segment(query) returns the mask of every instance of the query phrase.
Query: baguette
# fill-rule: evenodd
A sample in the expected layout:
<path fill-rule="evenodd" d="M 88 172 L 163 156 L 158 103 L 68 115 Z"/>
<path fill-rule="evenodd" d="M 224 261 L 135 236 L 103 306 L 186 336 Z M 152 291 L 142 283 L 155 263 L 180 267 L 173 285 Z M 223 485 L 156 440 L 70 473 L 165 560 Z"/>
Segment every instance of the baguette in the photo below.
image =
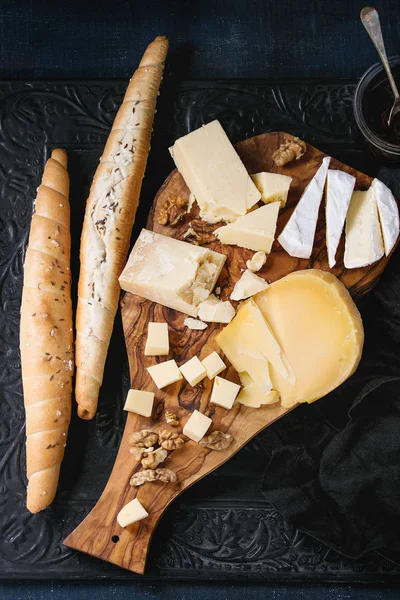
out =
<path fill-rule="evenodd" d="M 28 490 L 27 495 L 27 507 L 30 512 L 35 513 L 47 507 L 55 498 L 61 463 L 63 458 L 71 412 L 72 379 L 73 373 L 73 345 L 70 258 L 70 229 L 69 178 L 67 170 L 67 156 L 63 150 L 58 149 L 53 151 L 45 167 L 41 185 L 38 189 L 30 230 L 29 243 L 25 258 L 20 327 L 20 344 L 23 387 L 26 416 Z"/>
<path fill-rule="evenodd" d="M 122 104 L 117 114 L 93 181 L 87 203 L 81 239 L 80 258 L 81 266 L 79 279 L 76 327 L 76 398 L 78 405 L 78 415 L 84 419 L 92 419 L 96 413 L 99 391 L 103 378 L 104 367 L 120 295 L 118 278 L 126 262 L 130 239 L 148 155 L 155 108 L 169 42 L 165 37 L 157 37 L 147 48 L 138 68 L 131 79 Z"/>

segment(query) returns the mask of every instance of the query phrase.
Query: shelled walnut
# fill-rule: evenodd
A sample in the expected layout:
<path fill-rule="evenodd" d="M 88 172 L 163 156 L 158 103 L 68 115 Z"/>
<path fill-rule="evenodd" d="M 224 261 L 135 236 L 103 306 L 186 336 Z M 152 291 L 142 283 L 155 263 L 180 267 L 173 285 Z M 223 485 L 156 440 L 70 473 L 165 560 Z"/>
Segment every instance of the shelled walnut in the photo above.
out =
<path fill-rule="evenodd" d="M 299 137 L 295 137 L 291 140 L 285 140 L 279 147 L 272 155 L 272 159 L 278 167 L 281 167 L 295 159 L 298 160 L 303 156 L 306 150 L 306 143 L 298 138 Z"/>
<path fill-rule="evenodd" d="M 166 423 L 174 427 L 178 426 L 179 424 L 179 420 L 176 414 L 166 410 L 165 413 L 165 419 Z"/>
<path fill-rule="evenodd" d="M 177 476 L 175 472 L 169 469 L 163 468 L 158 468 L 153 470 L 149 469 L 140 471 L 131 477 L 130 481 L 130 485 L 136 487 L 140 486 L 147 482 L 157 481 L 161 481 L 165 483 L 176 483 L 177 479 Z"/>
<path fill-rule="evenodd" d="M 173 226 L 177 224 L 186 213 L 186 210 L 188 202 L 179 196 L 175 194 L 170 194 L 161 206 L 159 211 L 158 218 L 158 223 L 161 225 L 168 225 Z"/>
<path fill-rule="evenodd" d="M 158 435 L 150 430 L 140 430 L 142 431 L 135 432 L 130 436 L 129 443 L 134 446 L 146 448 L 154 447 L 158 440 Z"/>
<path fill-rule="evenodd" d="M 183 446 L 185 442 L 183 438 L 181 438 L 176 432 L 165 430 L 161 430 L 159 434 L 158 442 L 160 446 L 166 450 L 171 451 L 179 448 Z"/>
<path fill-rule="evenodd" d="M 145 447 L 132 446 L 130 449 L 130 453 L 136 458 L 134 459 L 140 460 L 144 457 L 148 455 L 150 453 L 154 451 L 154 447 L 144 448 Z"/>
<path fill-rule="evenodd" d="M 203 439 L 198 442 L 201 447 L 219 451 L 224 450 L 229 447 L 233 440 L 232 434 L 225 433 L 220 431 L 214 431 L 209 435 L 202 438 Z"/>
<path fill-rule="evenodd" d="M 142 466 L 146 469 L 155 469 L 167 458 L 168 454 L 167 450 L 163 448 L 158 448 L 150 453 L 144 458 L 141 461 Z"/>

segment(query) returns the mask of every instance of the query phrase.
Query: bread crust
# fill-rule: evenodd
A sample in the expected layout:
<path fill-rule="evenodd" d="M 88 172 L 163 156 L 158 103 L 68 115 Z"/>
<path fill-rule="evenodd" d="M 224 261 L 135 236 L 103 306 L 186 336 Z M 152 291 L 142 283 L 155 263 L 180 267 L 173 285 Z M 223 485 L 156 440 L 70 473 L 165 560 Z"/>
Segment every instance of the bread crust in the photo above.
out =
<path fill-rule="evenodd" d="M 81 240 L 80 258 L 81 264 L 78 289 L 76 356 L 77 373 L 75 390 L 79 417 L 86 419 L 94 418 L 97 408 L 98 396 L 103 377 L 104 367 L 120 295 L 118 279 L 125 264 L 149 150 L 156 103 L 169 43 L 165 37 L 159 36 L 147 48 L 138 68 L 131 79 L 122 104 L 117 114 L 92 184 L 87 202 Z"/>

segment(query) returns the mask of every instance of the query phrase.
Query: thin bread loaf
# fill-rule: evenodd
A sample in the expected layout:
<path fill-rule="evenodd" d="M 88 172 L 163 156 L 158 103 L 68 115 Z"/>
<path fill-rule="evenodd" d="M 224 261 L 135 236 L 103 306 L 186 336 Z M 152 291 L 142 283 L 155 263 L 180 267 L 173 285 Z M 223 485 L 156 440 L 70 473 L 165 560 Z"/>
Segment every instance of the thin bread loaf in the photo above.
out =
<path fill-rule="evenodd" d="M 28 490 L 27 495 L 27 507 L 33 514 L 46 508 L 55 498 L 61 463 L 63 459 L 71 413 L 72 380 L 73 372 L 73 344 L 70 261 L 70 228 L 69 183 L 66 152 L 56 149 L 46 164 L 41 184 L 38 190 L 25 260 L 20 329 L 21 364 L 26 417 Z"/>
<path fill-rule="evenodd" d="M 87 203 L 81 239 L 80 259 L 81 263 L 78 291 L 76 353 L 76 397 L 79 417 L 90 420 L 96 413 L 99 391 L 103 378 L 104 367 L 120 294 L 118 278 L 125 264 L 148 155 L 156 104 L 169 42 L 165 37 L 157 37 L 147 48 L 138 68 L 131 79 L 122 104 L 117 114 L 93 181 Z"/>

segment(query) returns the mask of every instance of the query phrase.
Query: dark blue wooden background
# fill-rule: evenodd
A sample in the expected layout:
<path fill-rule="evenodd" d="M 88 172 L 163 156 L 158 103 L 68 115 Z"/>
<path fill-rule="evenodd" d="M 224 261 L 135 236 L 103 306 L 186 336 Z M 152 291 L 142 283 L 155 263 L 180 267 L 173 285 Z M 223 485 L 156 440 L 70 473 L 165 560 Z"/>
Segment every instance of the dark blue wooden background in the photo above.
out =
<path fill-rule="evenodd" d="M 378 58 L 359 20 L 359 13 L 367 0 L 55 0 L 0 0 L 0 76 L 5 79 L 129 77 L 147 44 L 156 35 L 165 33 L 172 42 L 168 69 L 180 78 L 295 77 L 358 77 Z M 161 585 L 118 583 L 15 583 L 0 583 L 0 598 L 9 600 L 36 599 L 40 600 L 57 599 L 82 600 L 97 598 L 101 600 L 130 598 L 175 600 L 254 599 L 289 600 L 318 599 L 363 600 L 400 599 L 400 590 L 341 586 L 279 586 L 209 585 L 205 582 Z M 400 54 L 400 0 L 378 0 L 373 3 L 380 12 L 389 55 Z"/>

